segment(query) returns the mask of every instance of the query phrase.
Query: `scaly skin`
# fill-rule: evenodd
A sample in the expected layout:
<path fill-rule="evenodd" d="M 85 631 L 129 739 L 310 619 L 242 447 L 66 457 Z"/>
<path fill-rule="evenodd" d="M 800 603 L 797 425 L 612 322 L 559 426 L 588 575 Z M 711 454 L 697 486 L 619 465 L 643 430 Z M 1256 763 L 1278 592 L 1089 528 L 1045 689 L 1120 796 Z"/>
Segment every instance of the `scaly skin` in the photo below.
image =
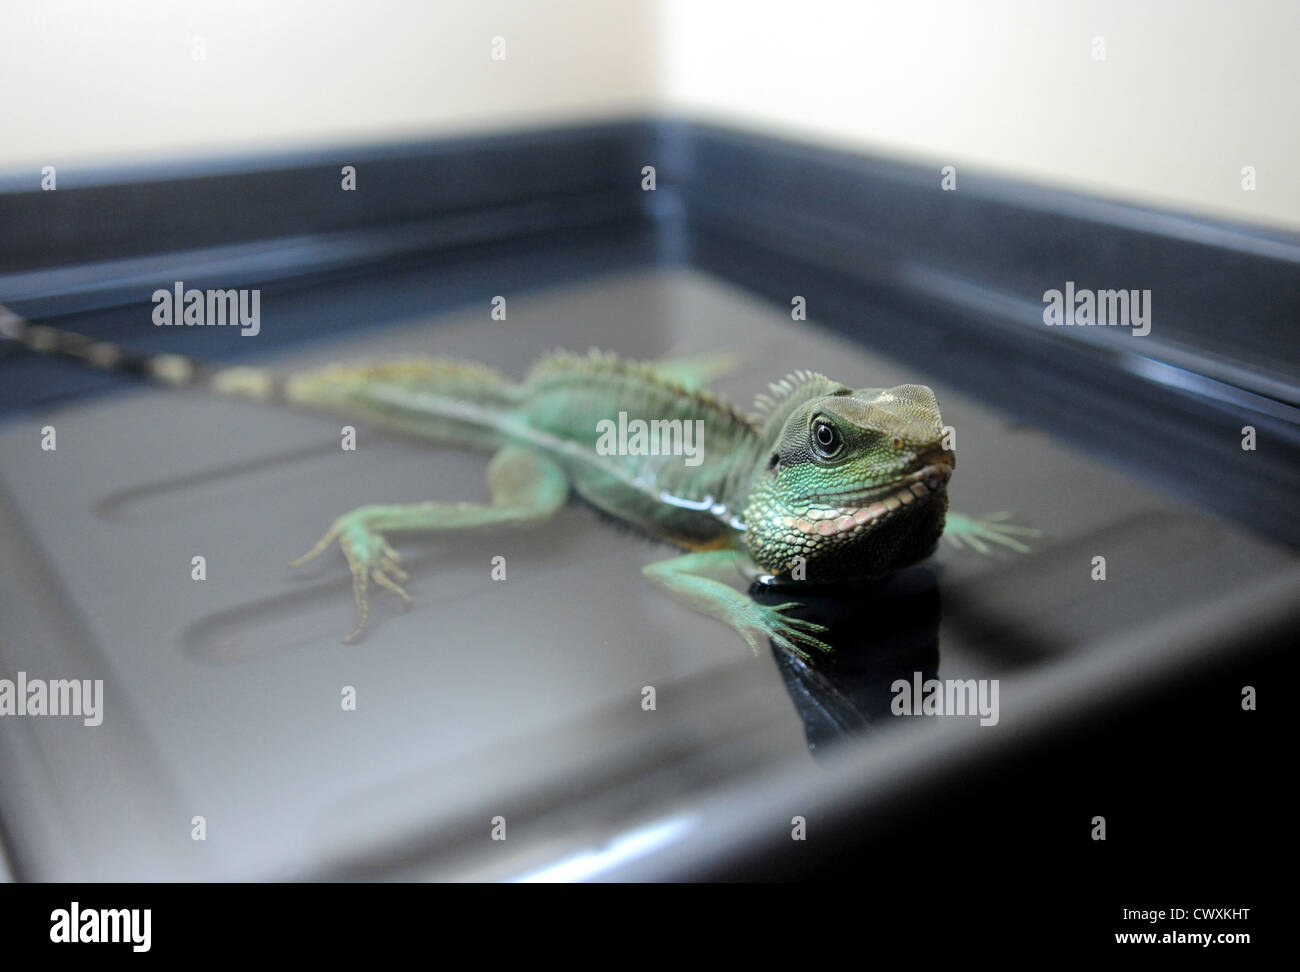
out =
<path fill-rule="evenodd" d="M 784 614 L 797 603 L 761 606 L 717 578 L 739 572 L 775 585 L 852 585 L 888 574 L 929 556 L 944 530 L 954 455 L 943 444 L 943 426 L 933 392 L 921 384 L 852 390 L 820 375 L 800 371 L 772 386 L 772 396 L 759 396 L 759 414 L 744 415 L 685 381 L 683 370 L 703 368 L 702 362 L 634 364 L 595 351 L 583 357 L 562 352 L 543 358 L 519 386 L 476 366 L 437 362 L 333 369 L 289 378 L 286 396 L 293 402 L 349 408 L 377 421 L 437 439 L 502 449 L 496 463 L 532 460 L 512 496 L 499 495 L 494 464 L 492 506 L 427 504 L 362 509 L 343 516 L 301 563 L 338 538 L 357 582 L 358 636 L 365 622 L 367 577 L 409 602 L 394 571 L 398 561 L 381 536 L 388 529 L 435 530 L 497 522 L 539 522 L 561 505 L 567 487 L 604 512 L 654 537 L 693 551 L 644 569 L 647 576 L 698 610 L 730 625 L 757 651 L 764 637 L 801 656 L 806 648 L 829 649 L 816 635 L 823 627 Z M 614 421 L 621 411 L 630 418 L 703 423 L 702 461 L 692 467 L 679 455 L 601 455 L 595 447 L 599 421 Z M 977 550 L 993 543 L 1024 549 L 1014 534 L 1034 532 L 1012 524 L 961 518 L 962 533 Z"/>
<path fill-rule="evenodd" d="M 852 390 L 820 375 L 797 371 L 758 397 L 756 414 L 744 415 L 698 387 L 730 361 L 721 356 L 637 365 L 594 351 L 584 357 L 561 351 L 543 358 L 519 385 L 483 365 L 438 360 L 404 359 L 367 365 L 331 367 L 277 378 L 258 368 L 209 369 L 178 355 L 143 357 L 68 333 L 28 324 L 0 308 L 0 333 L 37 350 L 73 355 L 101 367 L 134 372 L 174 385 L 200 383 L 217 392 L 336 412 L 434 440 L 496 450 L 489 474 L 491 504 L 436 502 L 363 506 L 339 517 L 316 545 L 291 565 L 303 564 L 338 542 L 352 572 L 358 622 L 346 641 L 358 639 L 368 620 L 370 586 L 382 587 L 410 606 L 400 556 L 387 538 L 388 533 L 540 523 L 564 505 L 570 489 L 595 507 L 640 531 L 689 550 L 684 556 L 645 567 L 644 574 L 694 608 L 731 626 L 757 652 L 764 637 L 802 656 L 805 648 L 830 650 L 816 637 L 822 626 L 785 615 L 795 602 L 763 607 L 716 577 L 741 574 L 775 585 L 853 585 L 886 575 L 930 555 L 944 530 L 954 455 L 944 447 L 939 407 L 929 387 L 917 385 Z M 682 424 L 671 429 L 699 428 L 697 465 L 680 455 L 601 454 L 598 422 L 618 422 L 621 412 L 628 419 Z M 1025 551 L 1017 536 L 1036 533 L 996 516 L 980 520 L 954 514 L 948 525 L 954 540 L 986 553 L 991 543 Z"/>

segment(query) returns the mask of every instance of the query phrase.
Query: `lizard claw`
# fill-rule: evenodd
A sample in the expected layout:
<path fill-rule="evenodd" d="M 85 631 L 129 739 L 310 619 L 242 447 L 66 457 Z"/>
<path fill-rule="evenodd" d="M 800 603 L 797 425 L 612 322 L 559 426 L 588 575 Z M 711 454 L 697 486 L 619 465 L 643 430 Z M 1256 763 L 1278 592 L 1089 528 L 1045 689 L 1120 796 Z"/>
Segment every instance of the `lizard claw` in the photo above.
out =
<path fill-rule="evenodd" d="M 769 606 L 752 603 L 753 613 L 740 628 L 740 632 L 756 655 L 759 650 L 759 638 L 766 636 L 779 647 L 807 660 L 811 656 L 799 645 L 831 653 L 831 647 L 815 636 L 828 630 L 826 626 L 806 619 L 786 616 L 783 612 L 803 606 L 797 602 L 787 602 L 779 605 Z"/>
<path fill-rule="evenodd" d="M 1032 549 L 1017 537 L 1041 536 L 1041 530 L 1008 522 L 1012 514 L 1008 512 L 991 513 L 981 517 L 972 517 L 959 513 L 949 512 L 943 537 L 956 548 L 960 549 L 967 544 L 979 554 L 988 555 L 993 553 L 989 544 L 996 544 L 1021 553 L 1030 553 Z"/>
<path fill-rule="evenodd" d="M 319 555 L 337 539 L 353 576 L 353 590 L 357 613 L 356 625 L 350 634 L 342 640 L 347 644 L 354 644 L 365 628 L 369 614 L 369 588 L 371 582 L 397 596 L 402 603 L 404 610 L 409 610 L 413 602 L 409 594 L 399 583 L 409 579 L 409 575 L 400 565 L 400 555 L 383 536 L 371 530 L 348 514 L 339 518 L 311 550 L 290 562 L 290 567 L 297 567 Z"/>
<path fill-rule="evenodd" d="M 327 549 L 339 535 L 340 529 L 339 523 L 337 521 L 328 532 L 307 552 L 292 560 L 287 564 L 292 569 L 303 565 L 317 557 Z"/>

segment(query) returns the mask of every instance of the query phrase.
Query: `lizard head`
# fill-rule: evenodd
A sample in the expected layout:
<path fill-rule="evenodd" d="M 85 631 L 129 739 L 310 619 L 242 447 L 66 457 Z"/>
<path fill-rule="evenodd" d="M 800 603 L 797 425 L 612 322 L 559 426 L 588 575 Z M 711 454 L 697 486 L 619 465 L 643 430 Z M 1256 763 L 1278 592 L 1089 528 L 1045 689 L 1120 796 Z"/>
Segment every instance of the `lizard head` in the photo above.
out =
<path fill-rule="evenodd" d="M 956 458 L 945 446 L 938 404 L 930 387 L 910 384 L 888 388 L 848 389 L 819 376 L 810 376 L 802 394 L 795 388 L 762 428 L 769 447 L 755 476 L 745 514 L 745 542 L 756 562 L 777 577 L 789 577 L 802 556 L 806 580 L 824 583 L 846 583 L 882 576 L 931 554 L 942 532 L 948 504 L 947 486 Z"/>

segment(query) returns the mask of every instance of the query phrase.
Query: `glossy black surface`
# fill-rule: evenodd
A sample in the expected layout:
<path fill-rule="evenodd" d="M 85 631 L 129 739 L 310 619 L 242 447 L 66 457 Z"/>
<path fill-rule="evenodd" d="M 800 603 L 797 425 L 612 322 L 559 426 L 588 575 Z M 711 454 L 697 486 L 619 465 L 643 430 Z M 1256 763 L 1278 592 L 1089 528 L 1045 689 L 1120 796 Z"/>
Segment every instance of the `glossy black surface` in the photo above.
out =
<path fill-rule="evenodd" d="M 481 498 L 485 458 L 365 429 L 357 455 L 337 449 L 338 421 L 158 389 L 83 400 L 9 421 L 0 432 L 6 530 L 3 631 L 7 667 L 32 672 L 103 672 L 112 716 L 92 739 L 62 723 L 27 723 L 5 737 L 17 795 L 66 808 L 77 851 L 28 811 L 8 810 L 23 834 L 18 869 L 29 876 L 573 876 L 612 876 L 633 865 L 674 873 L 676 850 L 703 839 L 719 852 L 763 804 L 733 805 L 739 791 L 788 792 L 796 809 L 766 810 L 773 828 L 822 799 L 846 760 L 906 758 L 907 769 L 857 777 L 855 801 L 938 765 L 943 737 L 991 746 L 1014 740 L 1046 692 L 1063 711 L 1092 680 L 1067 674 L 1073 667 L 1113 663 L 1114 640 L 1266 585 L 1294 567 L 1294 556 L 1056 443 L 1049 433 L 994 414 L 925 371 L 902 366 L 698 273 L 621 272 L 512 297 L 507 322 L 492 322 L 485 302 L 273 360 L 279 366 L 416 351 L 482 359 L 516 374 L 548 347 L 599 344 L 642 358 L 742 347 L 749 359 L 716 387 L 738 401 L 795 366 L 819 369 L 855 384 L 931 382 L 958 437 L 952 506 L 973 514 L 1008 509 L 1045 532 L 1031 555 L 980 556 L 943 547 L 932 560 L 850 600 L 807 598 L 808 615 L 832 623 L 836 655 L 807 664 L 779 655 L 754 658 L 728 629 L 691 613 L 645 583 L 639 568 L 673 551 L 626 534 L 576 505 L 539 529 L 402 538 L 417 606 L 407 615 L 380 598 L 363 644 L 340 645 L 353 613 L 346 570 L 334 556 L 301 573 L 284 568 L 340 512 L 365 502 Z M 888 686 L 911 673 L 1001 682 L 999 723 L 891 715 Z M 329 295 L 303 290 L 264 306 L 289 320 L 342 312 L 382 286 L 416 313 L 440 278 L 438 268 L 403 278 L 333 284 Z M 196 811 L 222 822 L 197 855 L 182 821 Z M 511 823 L 509 854 L 487 842 L 485 821 L 500 814 Z M 57 454 L 40 452 L 38 431 L 47 422 L 61 429 Z M 208 556 L 210 580 L 189 579 L 192 552 Z M 510 566 L 505 584 L 490 580 L 490 558 L 502 554 Z M 340 712 L 341 686 L 358 689 L 358 712 Z M 1091 580 L 1091 557 L 1107 556 L 1108 580 Z M 644 687 L 656 688 L 657 709 L 642 709 Z M 596 846 L 609 852 L 594 862 L 578 853 Z"/>
<path fill-rule="evenodd" d="M 834 657 L 751 656 L 733 633 L 682 608 L 642 582 L 640 566 L 672 554 L 573 507 L 536 532 L 399 540 L 415 572 L 411 615 L 380 601 L 364 644 L 341 647 L 353 611 L 342 561 L 327 558 L 300 577 L 283 568 L 340 512 L 367 501 L 483 498 L 483 458 L 363 429 L 358 463 L 338 452 L 336 422 L 149 388 L 0 346 L 0 670 L 106 679 L 109 718 L 93 733 L 57 720 L 6 722 L 0 737 L 0 825 L 19 876 L 81 878 L 797 876 L 837 867 L 865 868 L 944 838 L 1077 865 L 1088 815 L 1101 807 L 1122 822 L 1111 846 L 1131 860 L 1169 860 L 1196 844 L 1189 806 L 1235 820 L 1219 775 L 1240 764 L 1268 791 L 1266 721 L 1239 722 L 1242 685 L 1270 685 L 1278 646 L 1297 629 L 1300 467 L 1294 318 L 1300 247 L 1293 235 L 1120 206 L 963 173 L 960 192 L 943 193 L 933 171 L 699 126 L 636 123 L 300 157 L 173 166 L 165 171 L 63 172 L 55 198 L 13 181 L 0 186 L 0 298 L 34 318 L 147 349 L 289 367 L 336 358 L 428 351 L 482 360 L 516 374 L 548 348 L 598 345 L 636 358 L 742 347 L 751 357 L 718 387 L 741 404 L 791 368 L 816 368 L 855 385 L 929 382 L 958 435 L 953 508 L 972 514 L 1006 509 L 1045 532 L 1028 557 L 952 551 L 855 597 L 805 597 L 807 614 L 833 626 Z M 1151 338 L 1042 328 L 1040 293 L 1063 282 L 1153 288 L 1157 311 Z M 258 338 L 150 326 L 148 294 L 177 278 L 195 286 L 261 286 L 266 320 Z M 892 683 L 908 676 L 999 681 L 1000 721 L 894 716 Z M 335 173 L 343 160 L 360 164 L 368 192 L 343 197 Z M 38 432 L 49 421 L 61 430 L 58 454 L 40 452 Z M 194 551 L 213 565 L 203 586 L 188 579 Z M 820 839 L 791 842 L 792 818 L 807 819 Z M 510 843 L 488 842 L 489 820 L 508 818 Z M 194 813 L 212 821 L 206 844 L 188 839 Z M 507 555 L 510 580 L 492 584 L 486 564 Z M 508 321 L 487 316 L 493 295 L 509 295 Z M 640 191 L 641 165 L 657 165 L 659 189 Z M 358 688 L 358 711 L 340 712 L 341 686 Z M 792 295 L 807 299 L 809 323 L 790 320 Z M 1258 428 L 1259 449 L 1240 449 L 1242 425 Z"/>

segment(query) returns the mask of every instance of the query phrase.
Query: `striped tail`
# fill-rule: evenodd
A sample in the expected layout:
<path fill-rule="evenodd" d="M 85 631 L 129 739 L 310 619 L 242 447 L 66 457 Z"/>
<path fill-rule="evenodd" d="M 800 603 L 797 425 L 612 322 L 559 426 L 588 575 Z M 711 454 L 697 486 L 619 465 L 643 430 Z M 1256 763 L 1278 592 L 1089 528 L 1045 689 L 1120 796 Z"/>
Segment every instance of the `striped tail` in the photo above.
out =
<path fill-rule="evenodd" d="M 203 387 L 215 393 L 264 400 L 284 400 L 284 383 L 269 371 L 262 368 L 214 366 L 183 355 L 168 353 L 143 354 L 78 333 L 30 322 L 3 305 L 0 305 L 0 339 L 12 340 L 33 351 L 76 359 L 98 369 L 177 387 Z"/>
<path fill-rule="evenodd" d="M 407 357 L 370 363 L 331 365 L 282 375 L 257 367 L 212 365 L 176 353 L 142 354 L 74 332 L 32 323 L 0 304 L 0 339 L 10 339 L 33 351 L 76 359 L 100 369 L 170 386 L 203 389 L 216 394 L 277 403 L 305 410 L 352 414 L 427 438 L 479 446 L 498 439 L 520 402 L 522 390 L 499 371 L 480 364 L 446 359 Z"/>

